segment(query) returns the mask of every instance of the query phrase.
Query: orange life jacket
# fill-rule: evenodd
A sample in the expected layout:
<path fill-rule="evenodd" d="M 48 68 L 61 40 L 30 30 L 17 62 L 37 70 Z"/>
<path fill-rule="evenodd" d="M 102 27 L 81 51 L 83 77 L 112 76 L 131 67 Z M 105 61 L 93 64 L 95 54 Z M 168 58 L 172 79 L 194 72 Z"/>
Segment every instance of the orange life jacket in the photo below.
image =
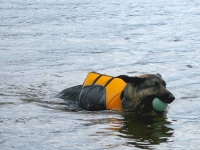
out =
<path fill-rule="evenodd" d="M 126 85 L 126 84 L 122 79 L 93 72 L 90 72 L 85 80 L 83 84 L 83 86 L 79 99 L 80 108 L 81 107 L 88 110 L 100 110 L 104 109 L 113 110 L 123 110 L 122 105 L 121 99 L 120 97 Z"/>

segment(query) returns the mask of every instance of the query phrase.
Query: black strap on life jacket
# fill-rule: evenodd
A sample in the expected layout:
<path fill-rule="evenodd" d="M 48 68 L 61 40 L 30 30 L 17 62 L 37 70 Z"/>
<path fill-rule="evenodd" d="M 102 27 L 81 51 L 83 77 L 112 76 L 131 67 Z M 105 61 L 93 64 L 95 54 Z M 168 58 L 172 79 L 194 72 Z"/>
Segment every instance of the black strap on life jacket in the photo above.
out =
<path fill-rule="evenodd" d="M 93 90 L 94 86 L 98 86 L 94 84 L 103 76 L 103 74 L 99 74 L 92 83 L 89 87 L 88 86 L 84 88 L 90 88 L 88 89 L 87 89 L 87 93 L 85 93 L 83 97 L 80 99 L 82 100 L 81 103 L 85 105 L 80 105 L 83 107 L 87 109 L 88 110 L 92 110 L 94 109 L 86 104 L 89 104 L 85 101 L 87 101 L 86 98 L 91 90 L 92 88 Z M 94 108 L 95 108 L 94 111 L 95 109 L 99 110 L 106 109 L 106 98 L 104 102 L 103 101 L 104 105 L 105 106 L 101 105 L 99 105 L 101 107 L 97 108 L 99 107 L 95 107 L 98 106 L 98 103 Z M 103 86 L 105 88 L 114 78 L 115 77 L 111 77 L 106 83 L 105 85 L 100 85 Z M 96 94 L 98 95 L 97 92 Z M 100 92 L 99 94 L 101 94 Z"/>
<path fill-rule="evenodd" d="M 100 74 L 99 75 L 93 82 L 92 85 L 93 85 L 104 75 Z M 114 78 L 115 77 L 111 77 L 106 83 L 104 86 L 105 88 Z"/>
<path fill-rule="evenodd" d="M 97 79 L 101 79 L 99 78 L 103 75 L 102 74 L 98 74 L 100 75 L 93 81 L 92 85 L 93 85 L 99 80 Z"/>
<path fill-rule="evenodd" d="M 106 87 L 114 78 L 113 76 L 112 78 L 110 78 L 104 86 Z"/>

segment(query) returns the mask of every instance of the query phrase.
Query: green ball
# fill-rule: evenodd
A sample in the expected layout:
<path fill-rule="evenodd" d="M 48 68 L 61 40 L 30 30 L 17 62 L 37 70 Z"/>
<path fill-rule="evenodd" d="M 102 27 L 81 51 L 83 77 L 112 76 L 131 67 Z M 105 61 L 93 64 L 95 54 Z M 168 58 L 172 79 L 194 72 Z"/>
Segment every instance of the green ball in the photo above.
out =
<path fill-rule="evenodd" d="M 169 104 L 165 103 L 158 98 L 154 98 L 153 102 L 152 103 L 154 109 L 158 111 L 165 111 L 167 109 L 168 105 Z"/>

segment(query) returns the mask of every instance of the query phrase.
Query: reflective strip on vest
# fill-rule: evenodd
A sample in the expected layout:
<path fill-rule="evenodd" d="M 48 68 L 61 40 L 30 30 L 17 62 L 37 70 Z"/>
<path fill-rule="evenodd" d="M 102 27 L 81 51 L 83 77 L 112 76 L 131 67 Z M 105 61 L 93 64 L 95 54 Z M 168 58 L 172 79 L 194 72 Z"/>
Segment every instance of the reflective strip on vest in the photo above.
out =
<path fill-rule="evenodd" d="M 118 78 L 114 78 L 111 76 L 104 75 L 100 74 L 94 72 L 90 72 L 84 82 L 83 86 L 90 85 L 92 85 L 95 80 L 96 79 L 101 75 L 101 77 L 93 84 L 98 85 L 106 86 L 105 85 L 111 78 L 113 78 L 113 80 L 105 87 L 106 89 L 106 109 L 111 110 L 123 110 L 122 104 L 120 96 L 126 85 L 126 84 L 122 79 Z"/>

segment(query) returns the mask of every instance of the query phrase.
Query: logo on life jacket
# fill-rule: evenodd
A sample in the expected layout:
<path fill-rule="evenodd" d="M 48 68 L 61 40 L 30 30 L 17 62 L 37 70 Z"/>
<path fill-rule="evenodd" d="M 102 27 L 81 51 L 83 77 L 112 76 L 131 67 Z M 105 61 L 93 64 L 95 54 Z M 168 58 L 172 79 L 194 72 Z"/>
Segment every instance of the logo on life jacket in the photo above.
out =
<path fill-rule="evenodd" d="M 121 110 L 123 109 L 122 106 L 121 98 L 120 97 L 126 85 L 126 84 L 122 79 L 93 72 L 90 72 L 87 76 L 83 84 L 83 85 L 79 98 L 79 106 L 84 109 L 89 110 L 107 110 L 105 109 L 112 110 Z"/>

